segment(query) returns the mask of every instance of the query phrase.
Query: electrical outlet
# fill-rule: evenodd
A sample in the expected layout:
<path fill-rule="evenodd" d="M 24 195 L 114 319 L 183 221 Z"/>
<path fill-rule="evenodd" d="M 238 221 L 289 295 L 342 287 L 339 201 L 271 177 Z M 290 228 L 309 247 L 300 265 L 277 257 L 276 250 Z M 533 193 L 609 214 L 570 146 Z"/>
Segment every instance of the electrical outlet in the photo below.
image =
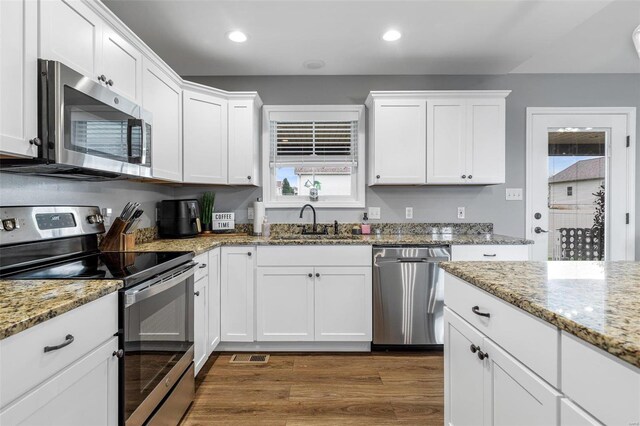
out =
<path fill-rule="evenodd" d="M 506 188 L 506 195 L 505 199 L 508 201 L 519 201 L 523 200 L 523 192 L 522 188 Z"/>
<path fill-rule="evenodd" d="M 252 207 L 248 207 L 247 216 L 248 220 L 253 220 L 254 218 L 254 208 Z"/>
<path fill-rule="evenodd" d="M 457 218 L 460 219 L 464 219 L 465 217 L 465 207 L 458 207 L 457 210 Z"/>
<path fill-rule="evenodd" d="M 380 207 L 369 207 L 368 210 L 368 216 L 370 220 L 377 220 L 381 219 L 381 216 Z"/>
<path fill-rule="evenodd" d="M 408 219 L 413 219 L 413 208 L 411 207 L 406 207 L 405 212 L 405 218 Z"/>

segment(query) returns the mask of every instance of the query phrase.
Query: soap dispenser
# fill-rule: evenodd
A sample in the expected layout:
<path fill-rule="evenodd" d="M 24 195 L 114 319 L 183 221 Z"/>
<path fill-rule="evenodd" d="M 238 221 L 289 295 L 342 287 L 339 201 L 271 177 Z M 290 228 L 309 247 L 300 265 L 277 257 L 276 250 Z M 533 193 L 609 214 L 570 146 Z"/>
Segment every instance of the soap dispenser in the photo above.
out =
<path fill-rule="evenodd" d="M 368 216 L 366 212 L 363 214 L 363 218 L 361 226 L 361 231 L 362 235 L 369 235 L 371 232 L 371 226 L 368 222 Z"/>

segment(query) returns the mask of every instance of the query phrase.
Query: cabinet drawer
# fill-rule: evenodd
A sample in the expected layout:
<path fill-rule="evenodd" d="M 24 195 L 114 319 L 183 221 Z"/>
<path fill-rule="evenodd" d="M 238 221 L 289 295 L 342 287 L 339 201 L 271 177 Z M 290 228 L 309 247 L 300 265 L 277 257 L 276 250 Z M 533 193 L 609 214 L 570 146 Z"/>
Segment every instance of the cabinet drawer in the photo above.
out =
<path fill-rule="evenodd" d="M 603 425 L 579 407 L 566 398 L 562 398 L 561 403 L 560 417 L 561 419 L 560 424 L 563 426 L 599 426 Z"/>
<path fill-rule="evenodd" d="M 452 245 L 452 261 L 524 261 L 528 260 L 529 254 L 529 249 L 528 245 Z"/>
<path fill-rule="evenodd" d="M 115 292 L 0 341 L 0 376 L 2 380 L 0 387 L 0 400 L 3 407 L 86 354 L 116 334 L 118 329 L 118 294 Z M 44 347 L 58 345 L 64 342 L 67 335 L 73 335 L 74 341 L 64 348 L 44 353 Z"/>
<path fill-rule="evenodd" d="M 257 260 L 258 266 L 371 266 L 372 256 L 372 246 L 292 246 L 259 246 L 257 252 Z"/>
<path fill-rule="evenodd" d="M 445 305 L 469 322 L 481 332 L 496 342 L 508 352 L 552 385 L 558 388 L 558 330 L 553 326 L 448 273 L 446 273 L 444 286 L 445 296 Z M 489 318 L 475 314 L 472 310 L 476 305 L 480 312 L 491 314 Z"/>
<path fill-rule="evenodd" d="M 209 261 L 208 257 L 208 253 L 204 253 L 194 257 L 194 261 L 199 264 L 196 267 L 194 274 L 194 281 L 196 282 L 200 279 L 204 277 L 208 276 L 209 267 L 208 266 Z"/>
<path fill-rule="evenodd" d="M 580 340 L 574 336 L 561 332 L 561 353 L 562 390 L 564 394 L 603 423 L 609 425 L 631 425 L 640 423 L 640 369 L 615 358 L 611 355 L 594 346 Z"/>

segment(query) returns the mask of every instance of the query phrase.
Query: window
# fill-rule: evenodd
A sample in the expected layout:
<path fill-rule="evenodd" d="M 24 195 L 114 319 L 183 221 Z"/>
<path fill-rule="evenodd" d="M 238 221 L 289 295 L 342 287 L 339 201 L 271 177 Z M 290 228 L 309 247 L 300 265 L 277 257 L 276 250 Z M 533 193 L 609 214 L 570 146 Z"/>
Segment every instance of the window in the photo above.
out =
<path fill-rule="evenodd" d="M 263 120 L 263 150 L 264 198 L 266 206 L 272 208 L 298 207 L 307 202 L 319 207 L 365 207 L 364 158 L 364 106 L 265 106 Z M 317 200 L 312 200 L 317 194 Z"/>
<path fill-rule="evenodd" d="M 573 188 L 572 186 L 568 186 L 567 189 L 567 196 L 572 196 L 573 194 Z"/>

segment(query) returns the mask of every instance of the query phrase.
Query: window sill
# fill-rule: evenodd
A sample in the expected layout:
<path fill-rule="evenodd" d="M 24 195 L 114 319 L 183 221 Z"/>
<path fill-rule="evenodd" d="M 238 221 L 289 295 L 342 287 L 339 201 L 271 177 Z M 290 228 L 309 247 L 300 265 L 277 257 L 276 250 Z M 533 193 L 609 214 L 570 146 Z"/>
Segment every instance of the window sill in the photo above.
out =
<path fill-rule="evenodd" d="M 301 200 L 283 201 L 264 201 L 265 208 L 273 209 L 300 208 L 305 204 L 310 204 L 316 208 L 364 208 L 366 205 L 365 201 L 354 201 L 356 200 L 348 201 L 320 201 L 312 202 L 308 200 Z"/>

